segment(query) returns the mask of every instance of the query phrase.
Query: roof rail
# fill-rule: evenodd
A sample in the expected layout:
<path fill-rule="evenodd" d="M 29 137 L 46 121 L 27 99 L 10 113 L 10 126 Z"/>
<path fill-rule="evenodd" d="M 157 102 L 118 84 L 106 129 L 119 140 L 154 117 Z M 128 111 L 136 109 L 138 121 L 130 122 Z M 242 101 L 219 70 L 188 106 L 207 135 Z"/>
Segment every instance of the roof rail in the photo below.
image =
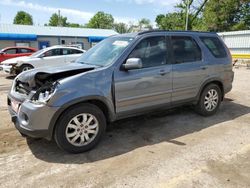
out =
<path fill-rule="evenodd" d="M 151 30 L 142 31 L 137 34 L 140 35 L 153 32 L 165 32 L 170 30 L 155 29 L 151 29 Z"/>
<path fill-rule="evenodd" d="M 216 33 L 214 32 L 200 31 L 193 31 L 187 30 L 189 31 L 183 30 L 167 30 L 155 29 L 151 29 L 153 30 L 142 31 L 138 33 L 138 35 L 147 34 L 145 33 L 160 32 L 180 32 L 187 33 L 191 32 L 204 33 Z"/>

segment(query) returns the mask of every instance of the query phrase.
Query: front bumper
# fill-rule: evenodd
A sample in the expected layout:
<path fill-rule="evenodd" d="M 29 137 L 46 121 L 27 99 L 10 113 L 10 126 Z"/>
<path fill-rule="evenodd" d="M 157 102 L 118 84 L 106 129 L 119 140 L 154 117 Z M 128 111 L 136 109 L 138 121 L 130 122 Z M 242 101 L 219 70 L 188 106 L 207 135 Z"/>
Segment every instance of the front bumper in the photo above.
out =
<path fill-rule="evenodd" d="M 9 65 L 1 65 L 3 72 L 7 74 L 14 74 L 13 66 Z"/>
<path fill-rule="evenodd" d="M 51 140 L 52 131 L 49 127 L 51 121 L 54 115 L 58 109 L 57 107 L 50 107 L 46 105 L 40 105 L 34 104 L 28 101 L 21 102 L 9 95 L 8 98 L 8 107 L 12 122 L 14 123 L 17 130 L 23 134 L 24 134 L 31 137 L 38 138 L 45 138 L 49 140 Z M 20 104 L 17 112 L 14 111 L 12 107 L 11 102 L 11 101 L 16 101 Z"/>

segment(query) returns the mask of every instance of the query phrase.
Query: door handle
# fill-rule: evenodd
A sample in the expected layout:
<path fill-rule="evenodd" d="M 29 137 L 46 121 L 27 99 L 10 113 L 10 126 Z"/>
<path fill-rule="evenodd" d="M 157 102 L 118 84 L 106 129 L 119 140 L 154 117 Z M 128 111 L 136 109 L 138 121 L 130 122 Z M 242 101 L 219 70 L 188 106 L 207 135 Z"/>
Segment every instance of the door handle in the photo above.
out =
<path fill-rule="evenodd" d="M 163 76 L 169 73 L 170 73 L 170 71 L 162 70 L 160 70 L 159 73 L 162 77 Z"/>
<path fill-rule="evenodd" d="M 207 66 L 202 66 L 200 68 L 203 70 L 205 70 L 209 67 Z"/>

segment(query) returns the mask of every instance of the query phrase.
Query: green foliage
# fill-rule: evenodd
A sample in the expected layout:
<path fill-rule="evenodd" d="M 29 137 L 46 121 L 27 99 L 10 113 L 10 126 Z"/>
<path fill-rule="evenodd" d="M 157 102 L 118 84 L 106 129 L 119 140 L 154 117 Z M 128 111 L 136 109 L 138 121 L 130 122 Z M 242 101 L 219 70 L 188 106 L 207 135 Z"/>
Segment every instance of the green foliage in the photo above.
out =
<path fill-rule="evenodd" d="M 132 32 L 132 28 L 133 30 L 132 26 L 130 26 L 126 24 L 121 22 L 122 23 L 115 23 L 114 26 L 114 30 L 119 33 L 121 34 L 124 33 L 128 33 Z"/>
<path fill-rule="evenodd" d="M 84 27 L 77 23 L 67 23 L 67 25 L 65 26 L 70 27 L 78 28 L 82 27 Z"/>
<path fill-rule="evenodd" d="M 90 28 L 95 28 L 108 29 L 112 29 L 114 24 L 114 19 L 112 15 L 110 14 L 105 13 L 101 11 L 98 12 L 91 18 L 89 22 L 86 26 Z"/>
<path fill-rule="evenodd" d="M 52 26 L 62 26 L 66 27 L 68 25 L 67 21 L 67 17 L 59 16 L 59 14 L 55 13 L 50 17 L 49 23 L 45 25 Z"/>
<path fill-rule="evenodd" d="M 250 29 L 250 1 L 248 0 L 244 0 L 246 1 L 241 2 L 238 13 L 236 14 L 235 19 L 236 23 L 233 27 L 233 30 L 245 30 Z"/>
<path fill-rule="evenodd" d="M 189 15 L 189 22 L 188 29 L 193 30 L 215 31 L 217 32 L 222 31 L 241 30 L 250 29 L 250 0 L 201 0 L 183 0 L 178 4 L 176 5 L 177 11 L 173 13 L 169 13 L 165 15 L 161 14 L 156 17 L 156 21 L 157 25 L 160 29 L 177 30 L 183 30 L 185 27 L 185 22 L 187 6 L 191 7 L 190 8 Z M 186 3 L 189 2 L 189 4 Z"/>
<path fill-rule="evenodd" d="M 204 15 L 204 20 L 209 31 L 222 31 L 241 30 L 250 29 L 250 1 L 248 0 L 219 0 L 221 1 L 214 0 L 210 0 L 207 4 L 205 8 Z"/>
<path fill-rule="evenodd" d="M 156 20 L 157 25 L 160 29 L 169 30 L 183 30 L 185 27 L 185 22 L 183 18 L 182 14 L 177 12 L 178 13 L 169 13 L 165 15 L 164 15 L 161 14 L 157 16 L 155 22 Z"/>
<path fill-rule="evenodd" d="M 27 25 L 33 25 L 33 21 L 32 17 L 29 13 L 22 11 L 18 11 L 15 17 L 13 22 L 14 24 Z"/>
<path fill-rule="evenodd" d="M 138 26 L 140 31 L 144 29 L 152 29 L 153 28 L 149 19 L 143 18 L 142 19 L 138 21 Z"/>

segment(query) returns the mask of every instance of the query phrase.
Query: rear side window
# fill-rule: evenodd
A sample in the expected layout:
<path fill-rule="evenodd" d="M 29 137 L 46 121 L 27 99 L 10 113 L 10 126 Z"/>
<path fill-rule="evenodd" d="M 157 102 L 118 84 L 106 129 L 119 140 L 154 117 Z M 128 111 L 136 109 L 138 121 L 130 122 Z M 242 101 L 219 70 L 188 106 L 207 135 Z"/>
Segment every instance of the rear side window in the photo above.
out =
<path fill-rule="evenodd" d="M 82 51 L 74 49 L 63 49 L 62 54 L 65 55 L 77 54 L 84 53 Z"/>
<path fill-rule="evenodd" d="M 173 36 L 171 37 L 172 43 L 173 51 L 175 59 L 175 63 L 185 63 L 192 62 L 201 61 L 202 57 L 201 50 L 197 43 L 196 43 L 192 37 L 184 36 Z"/>
<path fill-rule="evenodd" d="M 72 49 L 71 52 L 71 54 L 79 54 L 84 52 L 81 51 L 76 49 Z"/>
<path fill-rule="evenodd" d="M 32 50 L 24 48 L 20 48 L 19 51 L 19 53 L 31 53 L 32 51 Z"/>
<path fill-rule="evenodd" d="M 201 40 L 213 55 L 214 57 L 219 58 L 223 58 L 227 56 L 226 50 L 225 49 L 223 45 L 220 40 L 216 37 L 200 37 Z"/>

